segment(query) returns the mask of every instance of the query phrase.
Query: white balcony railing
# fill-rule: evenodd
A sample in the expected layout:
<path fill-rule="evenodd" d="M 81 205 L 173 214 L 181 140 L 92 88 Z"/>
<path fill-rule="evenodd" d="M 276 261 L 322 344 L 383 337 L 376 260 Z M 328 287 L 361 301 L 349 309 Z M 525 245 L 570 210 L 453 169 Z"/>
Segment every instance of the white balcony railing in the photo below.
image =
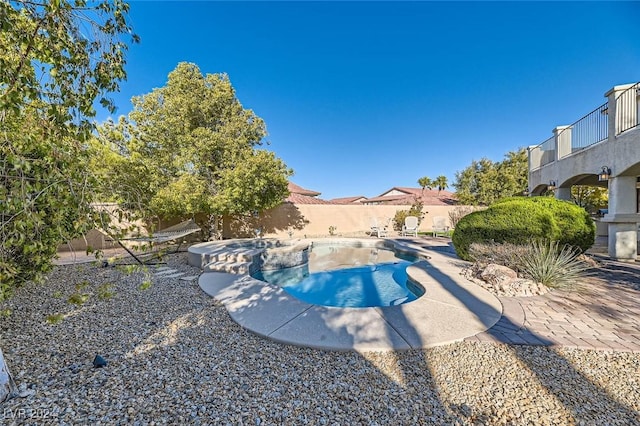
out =
<path fill-rule="evenodd" d="M 529 170 L 535 170 L 573 153 L 623 133 L 640 125 L 640 82 L 627 87 L 619 86 L 612 90 L 608 101 L 569 126 L 564 126 L 556 128 L 552 137 L 529 149 Z M 611 120 L 609 115 L 615 113 L 615 117 Z"/>

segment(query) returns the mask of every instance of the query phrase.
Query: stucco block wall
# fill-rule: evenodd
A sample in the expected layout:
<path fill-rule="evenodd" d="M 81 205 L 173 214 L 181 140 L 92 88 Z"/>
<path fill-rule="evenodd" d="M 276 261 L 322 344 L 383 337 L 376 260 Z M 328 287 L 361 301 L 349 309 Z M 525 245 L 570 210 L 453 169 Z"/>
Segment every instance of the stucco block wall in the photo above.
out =
<path fill-rule="evenodd" d="M 108 249 L 118 247 L 118 244 L 110 237 L 100 230 L 95 229 L 90 231 L 85 235 L 62 244 L 58 247 L 58 251 L 86 251 L 88 247 L 95 249 Z M 130 222 L 124 219 L 118 221 L 118 212 L 119 206 L 115 203 L 96 203 L 92 205 L 97 210 L 109 214 L 112 219 L 112 225 L 122 229 L 127 229 L 133 225 L 144 231 L 146 225 L 141 221 Z"/>
<path fill-rule="evenodd" d="M 409 210 L 411 205 L 297 205 L 286 203 L 264 213 L 256 221 L 225 221 L 224 232 L 224 238 L 249 237 L 254 236 L 256 229 L 261 228 L 263 237 L 289 237 L 288 231 L 292 233 L 292 237 L 317 236 L 329 235 L 329 227 L 334 226 L 336 234 L 345 236 L 356 235 L 362 235 L 370 230 L 372 223 L 372 218 L 378 218 L 378 223 L 384 223 L 385 220 L 393 218 L 398 210 Z M 449 212 L 459 206 L 425 206 L 423 210 L 424 216 L 419 228 L 420 231 L 428 231 L 432 229 L 433 217 L 442 216 L 449 220 Z M 392 223 L 389 231 L 394 234 Z"/>
<path fill-rule="evenodd" d="M 293 237 L 304 237 L 325 236 L 329 235 L 329 226 L 336 227 L 335 234 L 345 236 L 362 236 L 368 233 L 371 227 L 373 218 L 377 218 L 379 223 L 386 223 L 386 220 L 393 218 L 398 210 L 409 210 L 411 205 L 296 205 L 289 203 L 284 203 L 275 208 L 267 211 L 254 218 L 233 219 L 228 217 L 224 219 L 223 232 L 223 238 L 238 238 L 255 237 L 255 230 L 260 229 L 264 237 L 288 238 L 291 231 Z M 86 250 L 87 245 L 97 249 L 112 248 L 117 244 L 99 230 L 92 230 L 86 236 L 72 241 L 59 247 L 61 251 L 68 250 L 81 251 Z M 457 208 L 463 208 L 467 206 L 424 206 L 423 211 L 424 216 L 418 230 L 426 232 L 431 230 L 434 216 L 444 216 L 449 222 L 449 212 Z M 180 222 L 177 218 L 173 221 L 163 221 L 157 229 L 162 229 Z M 197 233 L 185 238 L 190 241 L 195 241 L 202 237 Z M 391 222 L 389 229 L 390 235 L 397 235 Z M 206 217 L 197 217 L 197 221 L 206 220 Z"/>
<path fill-rule="evenodd" d="M 107 249 L 116 247 L 118 245 L 112 239 L 103 233 L 97 230 L 91 230 L 83 237 L 74 239 L 58 247 L 58 251 L 86 251 L 87 247 L 90 247 L 94 249 Z"/>

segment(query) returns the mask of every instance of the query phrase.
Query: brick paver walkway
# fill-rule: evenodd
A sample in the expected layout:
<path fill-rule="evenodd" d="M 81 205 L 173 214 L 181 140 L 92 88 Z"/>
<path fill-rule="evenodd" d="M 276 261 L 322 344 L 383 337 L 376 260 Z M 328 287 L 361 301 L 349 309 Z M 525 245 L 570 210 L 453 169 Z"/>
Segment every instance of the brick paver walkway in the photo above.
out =
<path fill-rule="evenodd" d="M 497 324 L 485 332 L 472 337 L 466 340 L 501 342 L 515 344 L 525 344 L 574 347 L 579 348 L 640 352 L 640 265 L 623 263 L 600 258 L 602 265 L 593 277 L 587 279 L 579 291 L 555 290 L 543 296 L 527 297 L 508 297 L 500 298 L 503 305 L 503 316 Z"/>

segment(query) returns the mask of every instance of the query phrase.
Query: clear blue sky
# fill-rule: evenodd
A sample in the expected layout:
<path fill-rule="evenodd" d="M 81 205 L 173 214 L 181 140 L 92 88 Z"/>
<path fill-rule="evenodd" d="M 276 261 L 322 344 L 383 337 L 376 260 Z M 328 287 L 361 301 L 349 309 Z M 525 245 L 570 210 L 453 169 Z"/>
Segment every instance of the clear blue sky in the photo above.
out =
<path fill-rule="evenodd" d="M 292 180 L 301 186 L 321 192 L 324 199 L 354 195 L 375 196 L 394 186 L 417 186 L 418 177 L 445 175 L 453 183 L 456 173 L 478 158 L 501 160 L 506 152 L 542 142 L 556 125 L 571 124 L 604 102 L 604 93 L 614 85 L 640 81 L 640 2 L 543 2 L 392 2 L 190 2 L 132 1 L 131 20 L 142 41 L 131 48 L 128 57 L 128 80 L 114 97 L 119 108 L 117 115 L 130 112 L 130 98 L 166 84 L 167 74 L 181 61 L 195 62 L 203 73 L 227 72 L 243 106 L 252 109 L 267 122 L 269 147 L 295 171 Z"/>

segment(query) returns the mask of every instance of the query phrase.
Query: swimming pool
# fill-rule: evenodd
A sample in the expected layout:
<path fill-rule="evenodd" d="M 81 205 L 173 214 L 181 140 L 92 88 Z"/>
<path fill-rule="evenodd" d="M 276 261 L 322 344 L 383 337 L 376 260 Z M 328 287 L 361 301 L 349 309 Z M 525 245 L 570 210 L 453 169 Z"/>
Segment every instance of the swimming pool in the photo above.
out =
<path fill-rule="evenodd" d="M 392 251 L 373 247 L 361 247 L 318 245 L 311 248 L 308 263 L 296 267 L 271 270 L 262 270 L 252 274 L 253 277 L 281 287 L 290 294 L 308 303 L 319 305 L 339 307 L 361 307 L 392 306 L 414 301 L 425 292 L 409 280 L 406 271 L 407 267 L 417 259 L 397 254 Z"/>

